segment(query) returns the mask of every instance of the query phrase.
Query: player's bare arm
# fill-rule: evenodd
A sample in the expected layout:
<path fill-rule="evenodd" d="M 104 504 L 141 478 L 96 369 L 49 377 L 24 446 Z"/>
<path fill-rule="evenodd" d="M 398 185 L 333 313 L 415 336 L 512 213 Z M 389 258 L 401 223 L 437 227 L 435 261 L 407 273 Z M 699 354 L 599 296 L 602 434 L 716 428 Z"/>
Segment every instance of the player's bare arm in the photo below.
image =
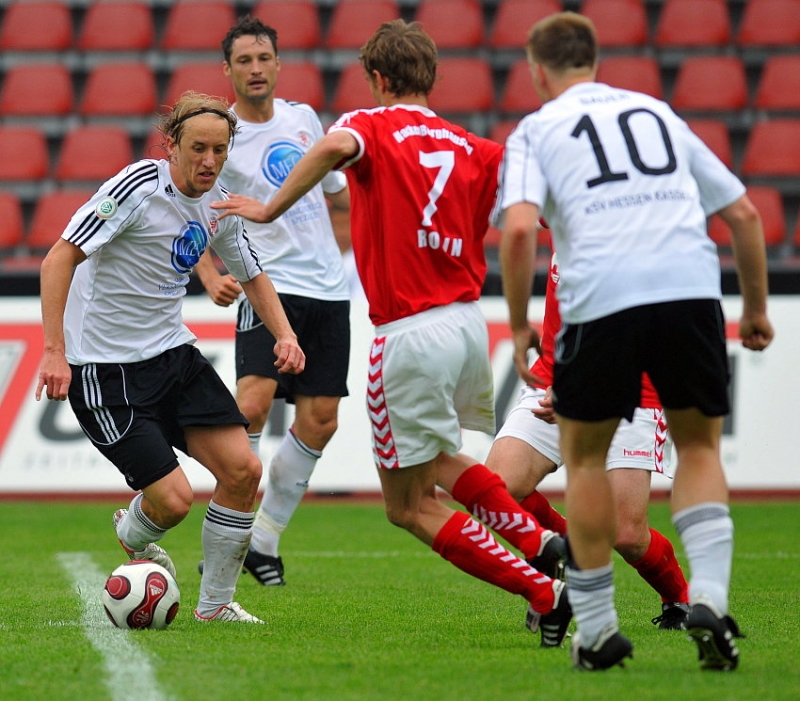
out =
<path fill-rule="evenodd" d="M 219 218 L 235 214 L 252 221 L 264 223 L 273 221 L 285 212 L 303 196 L 322 180 L 324 176 L 336 166 L 357 154 L 358 150 L 358 143 L 353 135 L 343 130 L 337 130 L 325 136 L 313 146 L 296 164 L 278 191 L 269 203 L 264 204 L 253 198 L 232 193 L 229 199 L 212 203 L 212 208 L 222 211 Z"/>
<path fill-rule="evenodd" d="M 221 274 L 214 263 L 210 251 L 206 250 L 198 261 L 194 269 L 212 301 L 219 306 L 227 307 L 237 300 L 242 290 L 241 285 L 231 274 Z"/>
<path fill-rule="evenodd" d="M 63 327 L 65 307 L 74 268 L 87 258 L 79 248 L 63 239 L 59 239 L 47 254 L 41 266 L 41 300 L 44 347 L 35 397 L 40 400 L 44 389 L 48 399 L 61 401 L 66 400 L 71 379 L 71 371 L 65 356 L 65 343 Z"/>
<path fill-rule="evenodd" d="M 739 334 L 745 348 L 758 351 L 766 349 L 775 334 L 767 315 L 768 277 L 763 230 L 760 215 L 748 197 L 744 195 L 735 202 L 719 211 L 720 217 L 730 226 L 740 290 L 743 301 L 743 309 L 739 326 Z"/>
<path fill-rule="evenodd" d="M 539 344 L 538 334 L 528 322 L 528 303 L 531 293 L 535 269 L 535 260 L 539 207 L 530 203 L 520 203 L 510 206 L 504 213 L 501 242 L 499 252 L 504 292 L 509 310 L 509 319 L 514 347 L 513 357 L 515 366 L 521 378 L 529 385 L 540 381 L 530 371 L 528 352 L 531 348 L 538 350 Z"/>
<path fill-rule="evenodd" d="M 287 318 L 275 288 L 266 273 L 261 273 L 251 280 L 246 282 L 241 282 L 242 287 L 256 313 L 276 340 L 274 351 L 276 358 L 275 365 L 281 373 L 298 374 L 304 370 L 305 364 L 305 355 L 300 347 L 296 336 Z"/>

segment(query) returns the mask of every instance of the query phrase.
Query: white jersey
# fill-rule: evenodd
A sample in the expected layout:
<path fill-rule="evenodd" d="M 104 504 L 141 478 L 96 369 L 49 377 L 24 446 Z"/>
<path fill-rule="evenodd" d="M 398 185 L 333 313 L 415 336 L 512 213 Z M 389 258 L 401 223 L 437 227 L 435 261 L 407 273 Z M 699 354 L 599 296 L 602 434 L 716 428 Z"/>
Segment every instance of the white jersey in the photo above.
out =
<path fill-rule="evenodd" d="M 744 186 L 665 103 L 646 95 L 589 82 L 579 83 L 522 120 L 507 141 L 497 212 L 521 202 L 537 204 L 552 230 L 561 276 L 557 295 L 563 320 L 574 324 L 590 321 L 631 307 L 680 299 L 721 298 L 719 259 L 716 247 L 707 234 L 706 217 L 739 199 L 745 192 Z"/>
<path fill-rule="evenodd" d="M 278 292 L 332 301 L 349 300 L 349 292 L 340 251 L 333 232 L 324 192 L 334 193 L 346 188 L 346 175 L 333 170 L 316 186 L 274 222 L 268 224 L 248 223 L 247 228 L 263 269 L 267 272 Z M 274 117 L 265 123 L 253 123 L 238 119 L 239 128 L 220 177 L 221 184 L 230 192 L 248 195 L 264 202 L 271 200 L 295 164 L 323 134 L 322 126 L 314 110 L 307 105 L 274 99 Z"/>
<path fill-rule="evenodd" d="M 108 181 L 73 216 L 61 237 L 80 248 L 87 257 L 75 270 L 66 306 L 64 324 L 67 360 L 72 364 L 136 362 L 154 357 L 169 349 L 197 339 L 182 322 L 182 302 L 192 269 L 209 243 L 237 279 L 247 281 L 261 273 L 256 254 L 250 247 L 241 219 L 235 216 L 217 220 L 217 212 L 209 207 L 211 202 L 226 198 L 227 192 L 217 184 L 200 198 L 190 198 L 182 194 L 171 179 L 167 160 L 143 160 L 129 166 Z"/>

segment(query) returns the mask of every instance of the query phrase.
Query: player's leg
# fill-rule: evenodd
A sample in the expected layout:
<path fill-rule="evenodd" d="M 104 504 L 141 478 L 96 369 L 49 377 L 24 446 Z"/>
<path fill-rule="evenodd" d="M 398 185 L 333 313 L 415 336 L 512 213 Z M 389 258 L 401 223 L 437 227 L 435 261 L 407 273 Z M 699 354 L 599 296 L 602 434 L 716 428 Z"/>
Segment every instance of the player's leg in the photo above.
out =
<path fill-rule="evenodd" d="M 249 423 L 247 430 L 248 438 L 254 452 L 258 455 L 262 433 L 267 421 L 278 385 L 275 379 L 254 374 L 249 374 L 238 378 L 236 385 L 236 400 L 238 407 Z"/>

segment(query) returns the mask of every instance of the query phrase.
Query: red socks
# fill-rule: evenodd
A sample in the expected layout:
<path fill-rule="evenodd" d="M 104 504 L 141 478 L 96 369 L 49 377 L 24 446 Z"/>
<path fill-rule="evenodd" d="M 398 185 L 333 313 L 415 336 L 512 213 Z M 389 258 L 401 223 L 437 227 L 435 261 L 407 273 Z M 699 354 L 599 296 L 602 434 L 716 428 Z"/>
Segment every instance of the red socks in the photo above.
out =
<path fill-rule="evenodd" d="M 645 555 L 639 560 L 630 564 L 637 570 L 639 574 L 661 597 L 663 602 L 675 602 L 688 603 L 688 584 L 676 558 L 672 544 L 664 535 L 654 529 L 650 528 L 651 542 Z"/>
<path fill-rule="evenodd" d="M 520 594 L 540 613 L 545 614 L 550 612 L 554 603 L 552 580 L 536 570 L 497 542 L 484 526 L 463 512 L 457 511 L 438 532 L 431 548 L 442 557 L 466 573 L 514 594 Z"/>
<path fill-rule="evenodd" d="M 481 464 L 475 464 L 466 470 L 456 481 L 451 492 L 454 499 L 465 506 L 474 516 L 523 553 L 525 558 L 529 559 L 538 555 L 541 548 L 542 529 L 533 517 L 518 504 L 507 491 L 504 480 Z"/>
<path fill-rule="evenodd" d="M 533 492 L 522 500 L 520 504 L 523 509 L 533 515 L 540 525 L 544 528 L 554 531 L 563 537 L 567 531 L 567 521 L 561 514 L 552 507 L 548 499 L 538 491 L 534 490 Z"/>

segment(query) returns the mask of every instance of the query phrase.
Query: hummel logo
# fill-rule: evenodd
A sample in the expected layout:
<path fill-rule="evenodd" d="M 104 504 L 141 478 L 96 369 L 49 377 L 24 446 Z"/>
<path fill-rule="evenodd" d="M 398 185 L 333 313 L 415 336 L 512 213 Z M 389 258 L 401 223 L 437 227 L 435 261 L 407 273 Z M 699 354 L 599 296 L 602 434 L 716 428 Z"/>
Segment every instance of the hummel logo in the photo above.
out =
<path fill-rule="evenodd" d="M 167 184 L 165 191 L 166 195 L 170 197 L 175 198 L 176 196 L 171 184 Z"/>

